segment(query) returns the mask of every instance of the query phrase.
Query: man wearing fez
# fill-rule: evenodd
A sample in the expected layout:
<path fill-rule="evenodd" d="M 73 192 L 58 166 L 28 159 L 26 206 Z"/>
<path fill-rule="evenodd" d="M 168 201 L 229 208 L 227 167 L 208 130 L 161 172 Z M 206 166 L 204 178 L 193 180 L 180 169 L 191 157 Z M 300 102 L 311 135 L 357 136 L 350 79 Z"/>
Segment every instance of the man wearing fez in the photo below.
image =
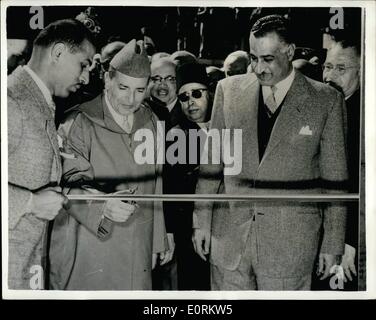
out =
<path fill-rule="evenodd" d="M 133 152 L 141 142 L 134 139 L 136 131 L 140 129 L 150 130 L 156 139 L 157 129 L 157 119 L 150 110 L 142 104 L 150 75 L 150 64 L 144 48 L 136 46 L 136 41 L 132 40 L 115 55 L 105 76 L 105 88 L 103 93 L 93 100 L 79 106 L 77 110 L 69 116 L 59 129 L 64 146 L 63 181 L 70 194 L 89 195 L 96 194 L 125 193 L 150 194 L 161 193 L 161 169 L 155 164 L 138 164 Z M 51 288 L 56 289 L 79 290 L 151 290 L 151 271 L 155 263 L 157 253 L 164 253 L 167 243 L 163 215 L 159 202 L 129 202 L 112 199 L 107 201 L 73 201 L 70 210 L 62 213 L 57 217 L 52 234 L 50 255 L 51 265 Z M 158 146 L 154 145 L 154 155 L 156 156 Z"/>
<path fill-rule="evenodd" d="M 44 289 L 43 276 L 31 284 L 30 277 L 44 274 L 46 256 L 46 233 L 48 221 L 53 220 L 66 200 L 58 186 L 61 178 L 61 165 L 57 135 L 54 122 L 55 108 L 53 97 L 67 97 L 89 81 L 89 69 L 95 50 L 91 33 L 78 21 L 69 19 L 56 21 L 41 31 L 34 41 L 32 55 L 27 65 L 18 67 L 8 78 L 8 170 L 9 214 L 9 255 L 8 284 L 10 289 Z"/>
<path fill-rule="evenodd" d="M 242 172 L 236 176 L 226 175 L 224 164 L 210 164 L 210 149 L 209 154 L 209 164 L 200 166 L 201 171 L 196 192 L 205 194 L 218 193 L 253 195 L 303 195 L 344 192 L 347 175 L 344 130 L 343 125 L 343 99 L 340 93 L 328 86 L 310 79 L 293 69 L 292 62 L 295 47 L 287 19 L 277 15 L 270 15 L 259 19 L 252 28 L 250 36 L 251 63 L 254 73 L 230 77 L 219 82 L 214 100 L 211 129 L 237 128 L 242 130 Z M 310 290 L 315 258 L 319 252 L 319 271 L 322 279 L 329 277 L 333 265 L 337 263 L 343 253 L 346 221 L 346 207 L 340 203 L 328 203 L 322 212 L 318 203 L 287 200 L 265 202 L 247 201 L 223 203 L 197 202 L 194 217 L 194 239 L 197 252 L 204 260 L 211 249 L 212 277 L 212 290 Z M 322 243 L 319 248 L 319 238 L 321 226 L 324 230 Z"/>

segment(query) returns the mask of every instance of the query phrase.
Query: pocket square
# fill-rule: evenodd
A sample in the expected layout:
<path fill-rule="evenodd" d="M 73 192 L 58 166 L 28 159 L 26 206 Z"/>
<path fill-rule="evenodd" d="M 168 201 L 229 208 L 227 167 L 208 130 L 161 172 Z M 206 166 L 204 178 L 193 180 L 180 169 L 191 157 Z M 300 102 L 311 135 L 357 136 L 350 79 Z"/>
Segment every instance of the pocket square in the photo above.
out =
<path fill-rule="evenodd" d="M 76 159 L 76 156 L 73 154 L 71 154 L 60 151 L 60 156 L 67 159 Z"/>
<path fill-rule="evenodd" d="M 309 127 L 308 124 L 307 126 L 303 126 L 300 131 L 299 134 L 300 135 L 310 135 L 310 136 L 312 135 L 312 131 Z"/>
<path fill-rule="evenodd" d="M 60 150 L 60 148 L 63 148 L 64 142 L 63 138 L 59 135 L 57 135 L 58 146 Z"/>

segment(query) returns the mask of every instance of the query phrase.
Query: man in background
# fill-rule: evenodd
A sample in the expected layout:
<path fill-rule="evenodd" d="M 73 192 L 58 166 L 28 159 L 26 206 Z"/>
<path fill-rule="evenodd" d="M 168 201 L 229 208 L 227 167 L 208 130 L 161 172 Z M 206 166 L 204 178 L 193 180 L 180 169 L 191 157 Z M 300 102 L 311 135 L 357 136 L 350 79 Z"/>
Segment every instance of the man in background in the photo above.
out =
<path fill-rule="evenodd" d="M 176 63 L 169 57 L 163 57 L 152 61 L 151 66 L 151 72 L 149 88 L 150 97 L 145 102 L 157 116 L 160 121 L 164 121 L 165 129 L 165 135 L 173 127 L 177 125 L 183 116 L 180 103 L 177 98 L 176 85 Z M 175 228 L 174 223 L 174 217 L 168 214 L 165 208 L 166 203 L 163 203 L 166 227 L 168 236 L 170 249 L 168 253 L 171 256 L 166 260 L 161 262 L 161 266 L 156 268 L 153 273 L 154 289 L 165 290 L 177 290 L 177 274 L 176 261 L 174 258 L 169 264 L 165 265 L 165 261 L 171 260 L 174 253 L 174 232 Z M 163 187 L 164 193 L 166 189 L 165 166 L 163 168 Z"/>
<path fill-rule="evenodd" d="M 354 193 L 359 193 L 360 149 L 360 116 L 361 112 L 360 107 L 360 44 L 347 39 L 335 43 L 328 51 L 325 62 L 323 65 L 323 79 L 325 83 L 329 84 L 339 90 L 343 95 L 345 99 L 346 111 L 347 151 L 349 179 L 349 192 Z M 345 287 L 351 290 L 357 290 L 357 261 L 359 218 L 359 206 L 357 202 L 348 203 L 347 227 L 346 229 L 345 250 L 341 265 L 344 269 L 345 281 L 353 281 L 349 283 Z"/>
<path fill-rule="evenodd" d="M 243 74 L 247 73 L 247 69 L 249 64 L 249 58 L 247 52 L 239 50 L 231 53 L 227 56 L 224 62 L 223 67 L 226 77 L 227 77 L 239 74 Z"/>

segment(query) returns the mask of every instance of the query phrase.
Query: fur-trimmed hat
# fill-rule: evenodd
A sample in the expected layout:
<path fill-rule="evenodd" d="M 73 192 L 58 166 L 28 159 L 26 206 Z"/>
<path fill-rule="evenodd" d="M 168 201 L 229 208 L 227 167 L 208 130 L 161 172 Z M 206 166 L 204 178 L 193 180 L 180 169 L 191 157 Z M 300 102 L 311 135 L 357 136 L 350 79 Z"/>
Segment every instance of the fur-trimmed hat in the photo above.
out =
<path fill-rule="evenodd" d="M 209 80 L 208 75 L 207 75 L 205 66 L 195 62 L 193 63 L 187 63 L 177 67 L 176 73 L 176 77 L 177 91 L 184 85 L 188 83 L 199 83 L 204 85 L 208 87 L 209 85 Z"/>

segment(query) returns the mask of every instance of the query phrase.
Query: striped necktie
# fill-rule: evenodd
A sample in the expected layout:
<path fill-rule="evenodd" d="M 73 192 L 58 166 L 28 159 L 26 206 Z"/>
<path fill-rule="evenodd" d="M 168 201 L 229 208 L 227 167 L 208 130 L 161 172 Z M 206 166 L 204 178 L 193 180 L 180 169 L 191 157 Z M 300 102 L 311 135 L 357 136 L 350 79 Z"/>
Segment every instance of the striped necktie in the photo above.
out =
<path fill-rule="evenodd" d="M 278 107 L 277 103 L 275 99 L 275 93 L 277 90 L 278 89 L 274 86 L 270 86 L 271 92 L 267 99 L 266 98 L 265 104 L 268 108 L 272 115 L 276 111 Z"/>
<path fill-rule="evenodd" d="M 122 127 L 124 131 L 128 134 L 130 134 L 131 133 L 132 125 L 131 126 L 129 119 L 130 121 L 128 114 L 127 116 L 123 116 L 123 125 Z"/>

